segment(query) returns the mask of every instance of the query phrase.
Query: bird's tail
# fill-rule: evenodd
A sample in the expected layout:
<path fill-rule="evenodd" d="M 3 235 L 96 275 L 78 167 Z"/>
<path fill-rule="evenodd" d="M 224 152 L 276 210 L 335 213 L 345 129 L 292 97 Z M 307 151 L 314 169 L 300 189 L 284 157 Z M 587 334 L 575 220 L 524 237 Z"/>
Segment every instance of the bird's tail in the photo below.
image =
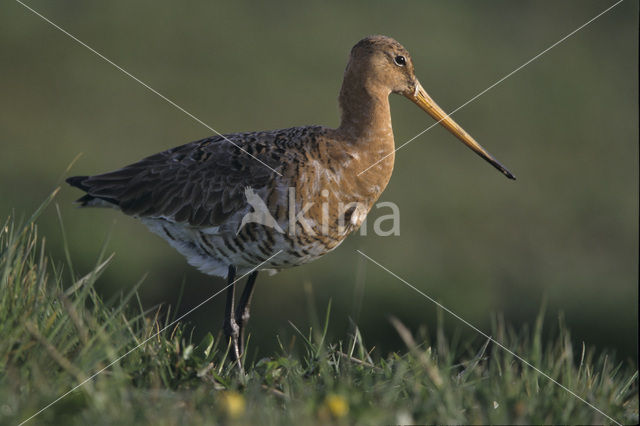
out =
<path fill-rule="evenodd" d="M 84 191 L 88 191 L 89 187 L 83 183 L 88 177 L 89 176 L 74 176 L 66 179 L 66 183 L 67 183 L 72 186 L 76 187 Z"/>
<path fill-rule="evenodd" d="M 113 201 L 102 197 L 98 198 L 91 195 L 88 193 L 74 201 L 81 207 L 117 207 L 117 203 L 114 199 Z M 90 191 L 90 187 L 85 182 L 90 176 L 73 176 L 75 177 L 70 177 L 65 180 L 68 184 L 72 186 L 80 189 L 86 192 Z"/>

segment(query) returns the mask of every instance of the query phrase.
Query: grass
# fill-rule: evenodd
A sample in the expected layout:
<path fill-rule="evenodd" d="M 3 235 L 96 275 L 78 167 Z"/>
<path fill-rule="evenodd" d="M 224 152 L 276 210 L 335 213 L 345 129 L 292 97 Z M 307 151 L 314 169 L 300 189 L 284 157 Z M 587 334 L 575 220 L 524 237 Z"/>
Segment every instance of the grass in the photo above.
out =
<path fill-rule="evenodd" d="M 39 414 L 27 424 L 243 424 L 279 424 L 500 423 L 546 424 L 553 423 L 606 424 L 612 422 L 489 341 L 462 342 L 448 339 L 439 326 L 431 339 L 423 329 L 414 334 L 398 321 L 391 319 L 408 350 L 373 358 L 358 328 L 332 340 L 327 334 L 331 306 L 327 310 L 323 329 L 303 331 L 292 323 L 293 340 L 280 343 L 280 351 L 262 359 L 246 358 L 246 374 L 239 375 L 220 336 L 207 335 L 201 342 L 193 342 L 188 325 L 180 323 L 171 326 L 171 309 L 143 310 L 137 301 L 135 286 L 129 294 L 104 302 L 93 286 L 110 259 L 100 260 L 89 274 L 77 278 L 69 254 L 63 264 L 47 258 L 44 239 L 39 237 L 35 221 L 46 202 L 32 218 L 20 223 L 9 217 L 0 230 L 0 424 L 19 424 L 80 383 L 87 382 Z M 561 321 L 553 339 L 542 342 L 542 314 L 531 329 L 514 330 L 497 317 L 491 335 L 620 423 L 638 423 L 638 366 L 616 362 L 612 354 L 582 347 L 573 348 L 569 332 Z"/>

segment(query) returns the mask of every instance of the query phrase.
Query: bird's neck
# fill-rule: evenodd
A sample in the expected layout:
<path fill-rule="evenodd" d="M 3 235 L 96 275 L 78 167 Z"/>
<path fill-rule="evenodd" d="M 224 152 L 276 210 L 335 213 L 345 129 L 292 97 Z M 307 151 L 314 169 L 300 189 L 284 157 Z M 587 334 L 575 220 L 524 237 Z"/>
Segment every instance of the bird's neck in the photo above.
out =
<path fill-rule="evenodd" d="M 339 97 L 339 103 L 341 111 L 341 124 L 336 130 L 338 137 L 342 142 L 342 149 L 351 159 L 347 164 L 348 169 L 359 172 L 354 182 L 358 188 L 358 192 L 367 199 L 368 208 L 379 197 L 389 181 L 393 169 L 395 148 L 391 120 L 389 101 L 389 90 L 361 79 L 347 71 Z"/>
<path fill-rule="evenodd" d="M 389 103 L 389 91 L 372 84 L 368 84 L 364 81 L 353 78 L 347 72 L 339 96 L 339 104 L 341 112 L 341 122 L 338 131 L 349 141 L 356 144 L 366 144 L 371 149 L 378 144 L 386 145 L 390 143 L 393 147 L 393 136 Z"/>

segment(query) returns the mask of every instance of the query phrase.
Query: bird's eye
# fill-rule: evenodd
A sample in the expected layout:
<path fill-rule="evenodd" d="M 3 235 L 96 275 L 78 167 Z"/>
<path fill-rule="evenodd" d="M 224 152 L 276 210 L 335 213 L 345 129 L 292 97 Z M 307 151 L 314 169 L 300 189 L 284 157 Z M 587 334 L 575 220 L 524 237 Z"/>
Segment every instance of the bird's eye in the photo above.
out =
<path fill-rule="evenodd" d="M 406 60 L 404 56 L 400 55 L 399 55 L 394 58 L 394 60 L 395 64 L 399 66 L 405 66 L 406 64 Z"/>

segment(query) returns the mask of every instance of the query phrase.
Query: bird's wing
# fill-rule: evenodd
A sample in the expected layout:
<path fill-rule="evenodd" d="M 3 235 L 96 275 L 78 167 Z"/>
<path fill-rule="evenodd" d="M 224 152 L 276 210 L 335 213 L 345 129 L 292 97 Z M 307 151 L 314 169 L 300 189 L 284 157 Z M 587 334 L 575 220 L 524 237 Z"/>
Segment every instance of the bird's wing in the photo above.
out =
<path fill-rule="evenodd" d="M 269 185 L 276 175 L 273 170 L 279 168 L 281 151 L 274 146 L 272 132 L 261 132 L 226 135 L 234 144 L 221 137 L 214 137 L 190 143 L 156 154 L 115 171 L 93 176 L 68 178 L 67 182 L 88 193 L 78 201 L 85 205 L 96 205 L 95 201 L 110 203 L 116 205 L 126 214 L 142 217 L 160 217 L 173 221 L 203 227 L 220 225 L 232 214 L 246 206 L 245 187 L 259 189 Z"/>

